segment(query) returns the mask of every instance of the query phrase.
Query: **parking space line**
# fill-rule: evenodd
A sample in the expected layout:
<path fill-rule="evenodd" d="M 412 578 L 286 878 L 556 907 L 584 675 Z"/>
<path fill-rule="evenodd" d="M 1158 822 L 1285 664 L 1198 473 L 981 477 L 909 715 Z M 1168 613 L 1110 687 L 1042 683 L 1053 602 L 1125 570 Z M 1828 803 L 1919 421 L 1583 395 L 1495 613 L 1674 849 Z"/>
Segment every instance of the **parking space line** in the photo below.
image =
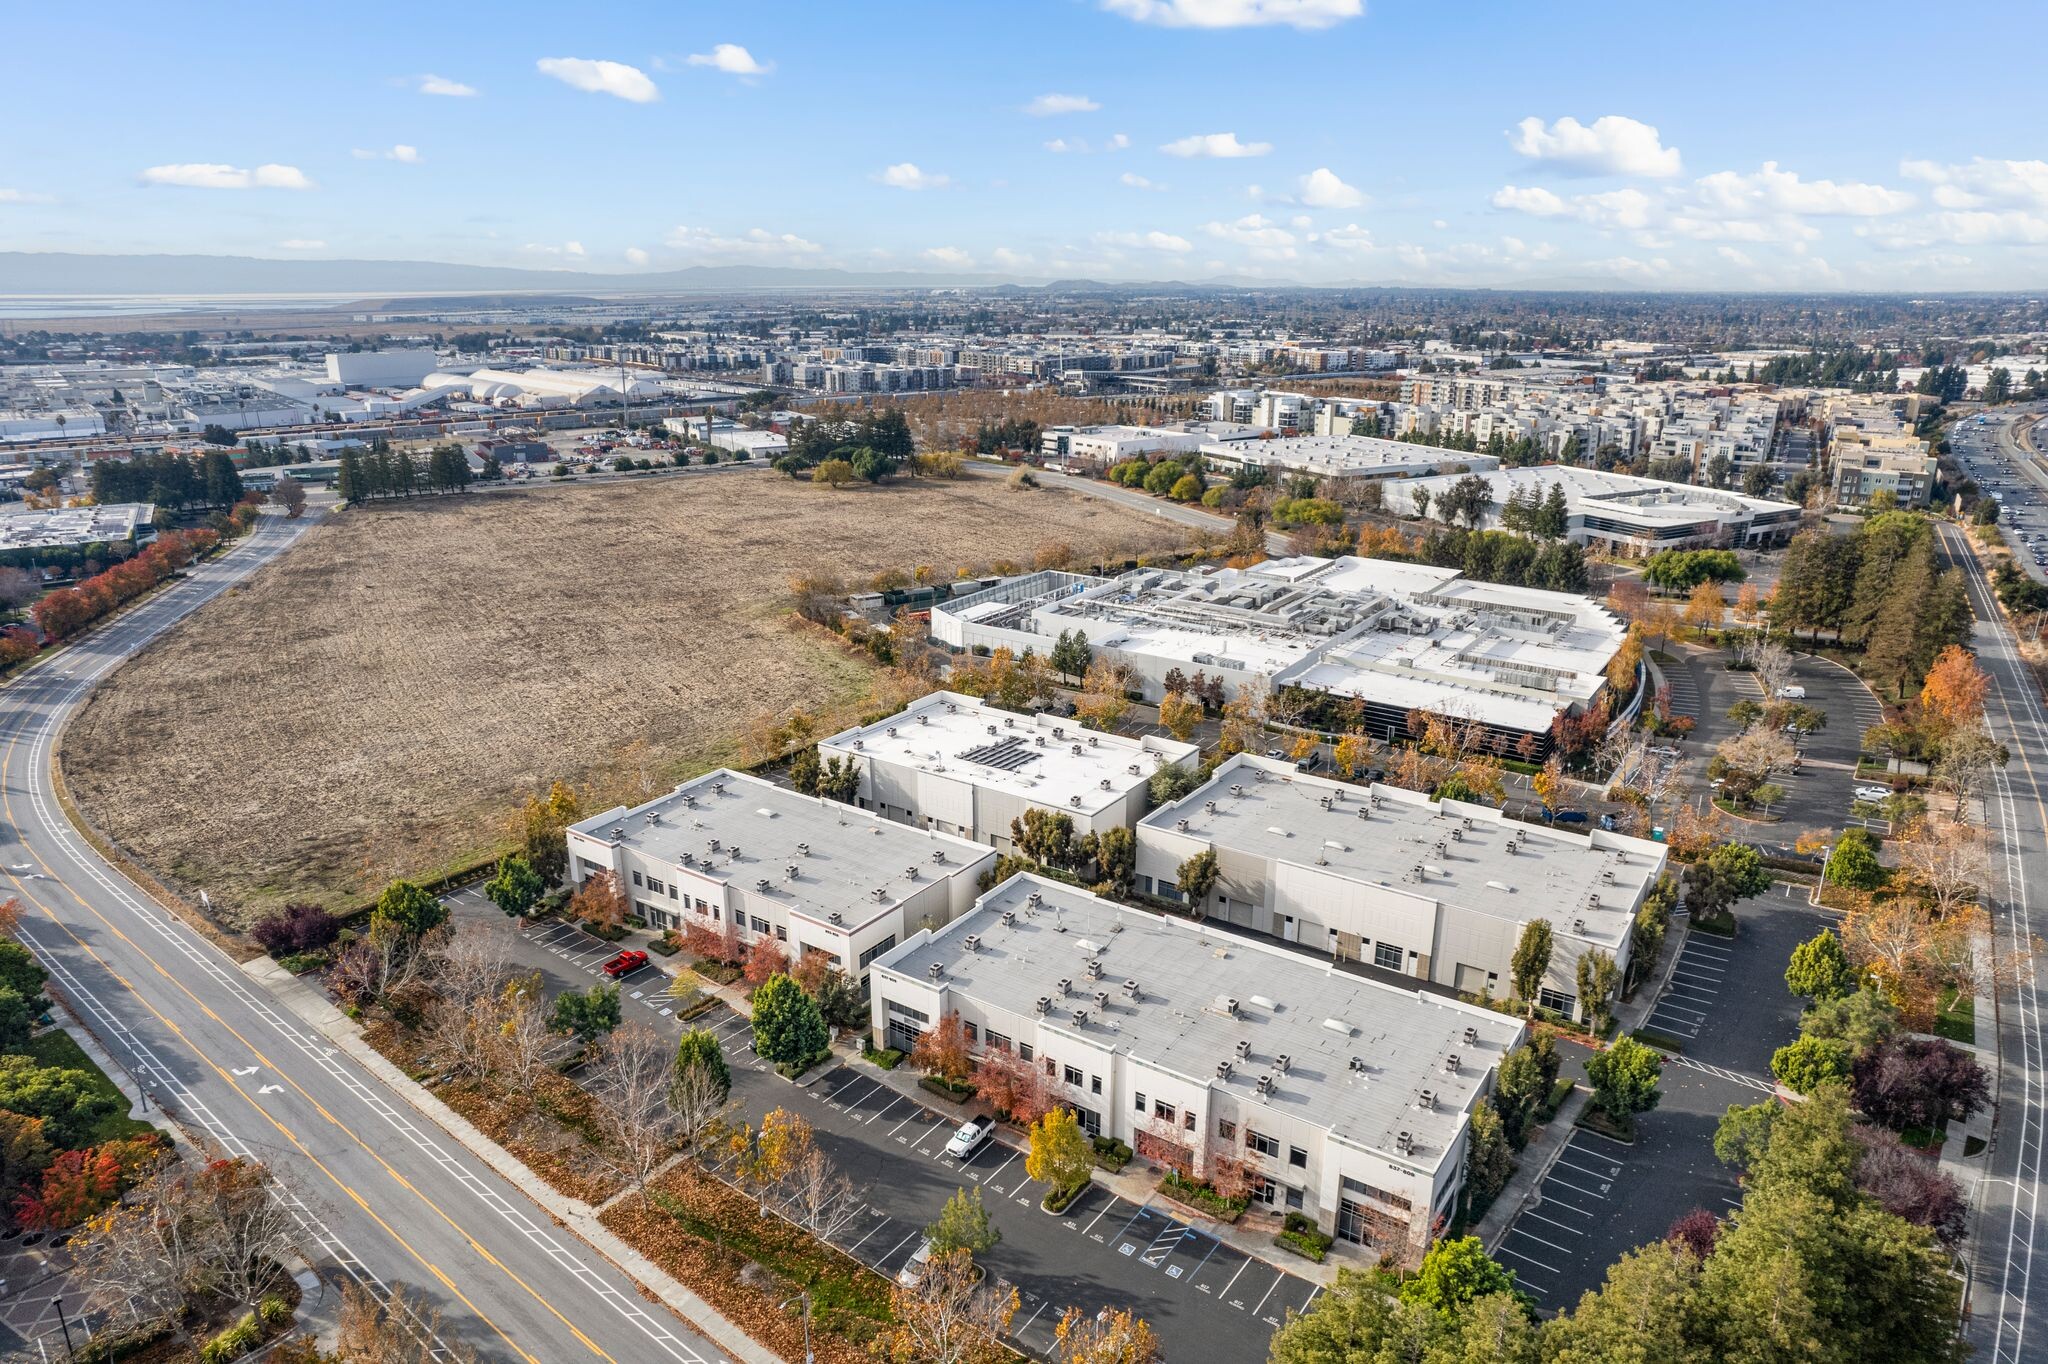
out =
<path fill-rule="evenodd" d="M 1570 1184 L 1553 1176 L 1545 1181 L 1545 1186 L 1554 1183 L 1560 1187 L 1592 1197 L 1600 1201 L 1606 1201 L 1605 1196 Z"/>
<path fill-rule="evenodd" d="M 1704 1019 L 1707 1015 L 1705 1011 L 1691 1009 L 1683 1005 L 1672 1004 L 1668 998 L 1659 1002 L 1658 1009 L 1669 1008 L 1680 1012 L 1693 1013 Z"/>
<path fill-rule="evenodd" d="M 1094 1227 L 1117 1201 L 1113 1194 L 1110 1199 L 1089 1223 L 1086 1227 L 1080 1229 L 1084 1235 L 1092 1231 Z M 1089 1192 L 1098 1186 L 1091 1184 Z"/>
<path fill-rule="evenodd" d="M 1306 1312 L 1309 1307 L 1322 1290 L 1322 1286 L 1318 1284 L 1312 1286 L 1311 1291 L 1297 1312 Z"/>
<path fill-rule="evenodd" d="M 1253 1314 L 1256 1316 L 1262 1313 L 1264 1306 L 1278 1287 L 1280 1282 L 1287 1277 L 1284 1272 L 1277 1272 L 1275 1280 L 1252 1310 Z"/>
<path fill-rule="evenodd" d="M 920 1233 L 914 1229 L 874 1262 L 878 1269 L 895 1255 L 895 1253 Z"/>
<path fill-rule="evenodd" d="M 846 1253 L 851 1256 L 857 1251 L 858 1247 L 869 1239 L 878 1231 L 892 1223 L 893 1219 L 884 1215 L 880 1221 L 857 1241 L 846 1248 Z"/>
<path fill-rule="evenodd" d="M 1556 1266 L 1515 1251 L 1503 1243 L 1498 1249 L 1498 1253 L 1511 1256 L 1549 1272 L 1554 1273 L 1560 1272 Z M 1518 1280 L 1517 1287 L 1523 1286 Z"/>
<path fill-rule="evenodd" d="M 1541 1216 L 1532 1209 L 1525 1209 L 1522 1214 L 1523 1217 L 1532 1218 L 1558 1228 L 1567 1234 L 1580 1235 L 1585 1234 L 1582 1230 L 1557 1222 L 1553 1219 Z"/>
<path fill-rule="evenodd" d="M 1116 1234 L 1112 1239 L 1120 1238 L 1142 1217 L 1146 1215 L 1150 1201 L 1149 1196 L 1144 1204 L 1139 1205 L 1136 1212 Z"/>
<path fill-rule="evenodd" d="M 1557 1165 L 1586 1175 L 1595 1180 L 1610 1182 L 1617 1177 L 1619 1170 L 1607 1172 L 1601 1172 L 1589 1167 L 1576 1165 L 1559 1157 Z"/>
<path fill-rule="evenodd" d="M 841 1097 L 861 1082 L 859 1077 L 854 1077 L 827 1096 L 830 1103 L 835 1103 L 850 1108 L 860 1100 Z M 879 1081 L 872 1081 L 862 1095 L 863 1099 L 868 1094 L 881 1087 Z"/>
<path fill-rule="evenodd" d="M 870 1125 L 880 1117 L 892 1111 L 899 1104 L 909 1101 L 907 1097 L 899 1094 L 895 1096 L 888 1105 L 863 1121 L 863 1125 Z"/>
<path fill-rule="evenodd" d="M 1567 1247 L 1545 1239 L 1517 1225 L 1514 1229 L 1515 1234 L 1522 1236 L 1568 1255 L 1572 1254 L 1571 1250 Z"/>
<path fill-rule="evenodd" d="M 1005 1160 L 1003 1164 L 989 1174 L 986 1181 L 989 1185 L 993 1185 L 995 1179 L 1001 1175 L 1016 1159 L 1018 1152 L 1012 1149 L 1009 1158 Z M 1000 1187 L 997 1192 L 1005 1192 Z"/>
<path fill-rule="evenodd" d="M 1228 1300 L 1228 1296 L 1238 1279 L 1253 1261 L 1248 1255 L 1218 1295 L 1220 1299 Z"/>
<path fill-rule="evenodd" d="M 1546 1194 L 1542 1198 L 1539 1206 L 1556 1208 L 1562 1210 L 1570 1211 L 1585 1218 L 1591 1219 L 1594 1215 L 1591 1211 L 1579 1209 L 1565 1202 L 1550 1197 Z"/>
<path fill-rule="evenodd" d="M 885 1135 L 892 1136 L 904 1126 L 919 1119 L 926 1114 L 920 1106 L 902 1120 Z"/>

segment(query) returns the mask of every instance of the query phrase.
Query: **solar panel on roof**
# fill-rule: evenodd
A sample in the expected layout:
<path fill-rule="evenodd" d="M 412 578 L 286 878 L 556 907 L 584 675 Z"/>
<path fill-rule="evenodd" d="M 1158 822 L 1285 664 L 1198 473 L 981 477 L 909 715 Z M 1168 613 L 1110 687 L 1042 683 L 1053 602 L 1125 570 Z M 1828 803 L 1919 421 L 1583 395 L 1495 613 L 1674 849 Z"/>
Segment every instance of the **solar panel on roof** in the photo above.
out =
<path fill-rule="evenodd" d="M 970 749 L 958 755 L 962 760 L 978 763 L 1011 772 L 1017 771 L 1036 759 L 1038 753 L 1018 736 L 1007 736 L 997 742 Z"/>

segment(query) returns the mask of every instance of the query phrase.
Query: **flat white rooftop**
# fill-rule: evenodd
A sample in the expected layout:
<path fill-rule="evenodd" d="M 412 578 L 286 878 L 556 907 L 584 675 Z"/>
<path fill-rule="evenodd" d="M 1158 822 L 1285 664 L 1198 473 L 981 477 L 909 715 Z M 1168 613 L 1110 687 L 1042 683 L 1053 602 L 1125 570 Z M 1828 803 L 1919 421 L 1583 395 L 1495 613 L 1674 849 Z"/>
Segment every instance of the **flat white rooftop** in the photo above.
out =
<path fill-rule="evenodd" d="M 1793 503 L 1749 496 L 1732 491 L 1633 476 L 1566 464 L 1483 470 L 1476 475 L 1488 482 L 1490 501 L 1502 506 L 1517 490 L 1530 489 L 1542 497 L 1554 484 L 1563 487 L 1569 515 L 1616 514 L 1637 522 L 1695 523 L 1704 519 L 1747 520 L 1776 515 L 1796 516 L 1801 509 Z M 1427 489 L 1433 496 L 1449 488 L 1461 476 L 1438 476 L 1409 484 L 1401 490 L 1408 496 Z"/>
<path fill-rule="evenodd" d="M 88 507 L 0 512 L 0 551 L 62 547 L 128 540 L 140 529 L 148 529 L 155 512 L 154 503 L 118 503 Z"/>
<path fill-rule="evenodd" d="M 900 713 L 870 725 L 847 730 L 820 742 L 822 752 L 857 752 L 870 759 L 970 782 L 975 786 L 1008 792 L 1041 806 L 1095 813 L 1124 799 L 1130 790 L 1147 782 L 1162 765 L 1198 762 L 1199 747 L 1163 736 L 1129 737 L 1086 730 L 1073 720 L 1043 715 L 1019 715 L 958 693 L 939 691 L 919 699 Z"/>
<path fill-rule="evenodd" d="M 1434 471 L 1453 463 L 1476 469 L 1491 469 L 1499 464 L 1496 456 L 1453 451 L 1377 437 L 1346 435 L 1317 436 L 1307 435 L 1252 442 L 1236 442 L 1202 447 L 1203 453 L 1250 464 L 1311 468 L 1338 474 L 1388 474 L 1423 470 Z"/>
<path fill-rule="evenodd" d="M 988 892 L 972 910 L 928 939 L 914 938 L 876 963 L 877 969 L 924 982 L 935 963 L 950 990 L 1127 1054 L 1134 1062 L 1175 1073 L 1195 1084 L 1220 1087 L 1245 1104 L 1264 1105 L 1411 1168 L 1434 1171 L 1449 1153 L 1486 1078 L 1522 1035 L 1520 1022 L 1455 1000 L 1399 989 L 1226 933 L 1105 901 L 1075 887 L 1020 873 Z M 1091 957 L 1101 964 L 1101 981 L 1087 982 L 1082 965 Z M 1399 1132 L 1411 1134 L 1413 1150 L 1396 1152 Z M 1261 1075 L 1274 1077 L 1270 1093 L 1257 1092 Z M 1098 988 L 1110 996 L 1105 1009 L 1091 997 Z M 1072 980 L 1076 993 L 1062 995 L 1060 979 Z M 1036 1012 L 1040 997 L 1052 1000 L 1046 1014 Z M 1074 1010 L 1087 1009 L 1086 1023 L 1075 1022 Z"/>
<path fill-rule="evenodd" d="M 701 775 L 638 807 L 616 807 L 570 826 L 573 832 L 601 843 L 615 843 L 660 863 L 681 867 L 698 876 L 753 891 L 762 879 L 797 912 L 824 924 L 837 912 L 845 926 L 858 928 L 935 880 L 950 877 L 990 855 L 990 849 L 943 833 L 913 828 L 838 802 L 803 795 L 747 774 L 721 768 Z"/>
<path fill-rule="evenodd" d="M 1384 785 L 1367 788 L 1295 772 L 1289 764 L 1240 753 L 1218 768 L 1210 782 L 1181 800 L 1148 813 L 1141 825 L 1185 833 L 1223 847 L 1511 922 L 1546 919 L 1557 929 L 1618 955 L 1630 928 L 1635 907 L 1666 861 L 1663 845 L 1607 832 L 1575 833 L 1509 820 L 1496 808 L 1453 801 L 1433 802 L 1424 794 Z"/>

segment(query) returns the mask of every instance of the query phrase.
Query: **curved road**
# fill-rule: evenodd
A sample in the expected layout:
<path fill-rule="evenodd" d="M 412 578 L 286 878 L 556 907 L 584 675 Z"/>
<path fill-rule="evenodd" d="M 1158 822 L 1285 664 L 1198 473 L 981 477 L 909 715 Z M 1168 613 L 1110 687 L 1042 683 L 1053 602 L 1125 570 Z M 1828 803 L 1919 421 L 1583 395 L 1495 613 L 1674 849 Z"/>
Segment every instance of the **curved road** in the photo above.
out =
<path fill-rule="evenodd" d="M 229 1153 L 266 1161 L 295 1202 L 308 1256 L 324 1271 L 376 1286 L 399 1281 L 422 1289 L 444 1314 L 443 1336 L 460 1338 L 489 1359 L 543 1364 L 708 1364 L 724 1355 L 679 1319 L 645 1301 L 634 1282 L 416 1111 L 408 1100 L 288 1013 L 229 957 L 95 854 L 62 813 L 50 779 L 53 743 L 96 681 L 178 620 L 286 550 L 315 518 L 294 523 L 268 512 L 247 541 L 0 689 L 0 869 L 25 908 L 19 937 L 51 972 L 51 986 L 110 1052 L 187 1126 Z"/>

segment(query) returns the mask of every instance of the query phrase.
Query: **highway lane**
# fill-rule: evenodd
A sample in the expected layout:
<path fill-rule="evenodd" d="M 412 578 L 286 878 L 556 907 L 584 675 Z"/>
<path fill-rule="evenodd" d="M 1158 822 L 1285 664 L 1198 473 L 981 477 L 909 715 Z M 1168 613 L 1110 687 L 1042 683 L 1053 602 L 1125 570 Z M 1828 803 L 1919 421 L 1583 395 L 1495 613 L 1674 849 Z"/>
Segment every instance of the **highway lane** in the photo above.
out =
<path fill-rule="evenodd" d="M 2036 1255 L 2045 1237 L 2040 1222 L 2043 1139 L 2048 1133 L 2048 1059 L 2044 1059 L 2041 1010 L 2042 964 L 2035 941 L 2048 913 L 2048 716 L 2014 639 L 1957 528 L 1937 522 L 1948 556 L 1963 565 L 1977 619 L 1972 642 L 1993 685 L 1987 704 L 1987 721 L 1994 737 L 2009 747 L 2011 759 L 1985 798 L 1994 848 L 1994 878 L 2004 886 L 1992 905 L 1997 951 L 2010 960 L 2010 977 L 1998 989 L 1996 1116 L 1988 1172 L 1979 1190 L 1970 1258 L 1973 1308 L 1968 1334 L 1980 1357 L 1999 1364 L 2041 1357 L 2048 1348 L 2048 1284 L 2048 1255 Z"/>
<path fill-rule="evenodd" d="M 400 1280 L 420 1287 L 446 1315 L 445 1335 L 461 1337 L 491 1360 L 709 1363 L 723 1356 L 684 1322 L 644 1300 L 631 1280 L 462 1148 L 394 1092 L 280 1007 L 232 959 L 97 856 L 61 814 L 49 763 L 56 737 L 96 680 L 173 623 L 288 547 L 305 528 L 272 515 L 241 549 L 208 564 L 0 692 L 0 869 L 27 908 L 22 937 L 51 971 L 53 987 L 116 1057 L 196 1133 L 231 1153 L 264 1159 L 295 1198 L 311 1256 L 325 1270 L 375 1284 Z"/>

